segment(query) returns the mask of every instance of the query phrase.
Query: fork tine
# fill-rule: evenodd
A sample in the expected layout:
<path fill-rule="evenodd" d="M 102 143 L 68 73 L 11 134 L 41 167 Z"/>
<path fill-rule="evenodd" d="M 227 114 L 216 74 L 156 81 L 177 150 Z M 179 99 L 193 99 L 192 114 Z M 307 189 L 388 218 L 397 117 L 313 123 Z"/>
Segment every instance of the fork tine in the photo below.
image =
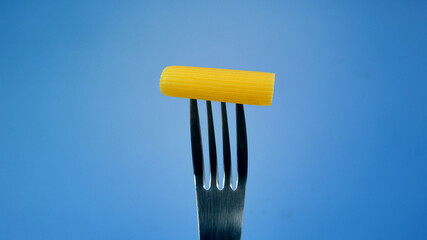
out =
<path fill-rule="evenodd" d="M 204 174 L 203 158 L 202 143 L 200 125 L 198 109 L 197 100 L 193 99 L 190 99 L 190 119 L 191 139 L 192 153 L 195 182 L 196 188 L 205 187 Z"/>
<path fill-rule="evenodd" d="M 229 134 L 227 116 L 226 103 L 222 102 L 221 104 L 222 122 L 223 147 L 224 175 L 224 190 L 228 185 L 231 189 L 232 184 L 231 177 L 231 158 L 230 145 Z"/>
<path fill-rule="evenodd" d="M 248 163 L 248 156 L 247 139 L 246 124 L 245 119 L 244 108 L 242 104 L 236 104 L 236 118 L 237 140 L 237 188 L 245 188 L 247 179 Z"/>
<path fill-rule="evenodd" d="M 207 107 L 208 126 L 209 142 L 209 146 L 210 166 L 210 187 L 214 186 L 218 187 L 218 183 L 217 158 L 216 147 L 215 136 L 213 120 L 212 111 L 211 101 L 206 101 Z"/>

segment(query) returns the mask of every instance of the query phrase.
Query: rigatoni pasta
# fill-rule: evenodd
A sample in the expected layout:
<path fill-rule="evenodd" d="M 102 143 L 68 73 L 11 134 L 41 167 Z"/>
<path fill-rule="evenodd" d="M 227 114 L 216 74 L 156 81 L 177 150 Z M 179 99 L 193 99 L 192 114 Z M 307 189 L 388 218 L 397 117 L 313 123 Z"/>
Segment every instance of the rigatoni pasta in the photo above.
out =
<path fill-rule="evenodd" d="M 165 95 L 176 97 L 223 102 L 258 105 L 271 105 L 274 89 L 275 74 L 271 73 L 250 71 L 210 68 L 179 66 L 168 66 L 163 71 L 160 80 L 160 86 L 161 92 Z"/>

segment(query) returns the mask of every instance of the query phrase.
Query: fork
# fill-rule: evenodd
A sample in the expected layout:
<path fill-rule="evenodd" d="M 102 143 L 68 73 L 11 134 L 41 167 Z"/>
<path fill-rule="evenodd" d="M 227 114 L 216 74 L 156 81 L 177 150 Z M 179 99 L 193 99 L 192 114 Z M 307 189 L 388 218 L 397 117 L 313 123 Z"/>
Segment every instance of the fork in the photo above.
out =
<path fill-rule="evenodd" d="M 231 161 L 230 145 L 227 116 L 226 103 L 221 102 L 222 124 L 223 156 L 224 168 L 223 189 L 219 189 L 218 179 L 217 158 L 215 138 L 211 102 L 206 100 L 207 110 L 209 143 L 210 173 L 209 183 L 207 187 L 205 183 L 200 123 L 197 102 L 195 99 L 190 99 L 190 121 L 192 154 L 195 184 L 199 235 L 200 240 L 237 240 L 241 239 L 241 234 L 246 186 L 248 157 L 246 126 L 243 104 L 236 104 L 237 153 L 237 183 L 236 189 L 232 190 Z"/>

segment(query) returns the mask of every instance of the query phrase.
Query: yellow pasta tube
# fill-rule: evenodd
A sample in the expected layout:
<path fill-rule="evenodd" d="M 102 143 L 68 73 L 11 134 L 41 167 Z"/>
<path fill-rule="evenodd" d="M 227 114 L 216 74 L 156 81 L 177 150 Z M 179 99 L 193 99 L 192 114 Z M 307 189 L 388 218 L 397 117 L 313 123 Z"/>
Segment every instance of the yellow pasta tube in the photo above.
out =
<path fill-rule="evenodd" d="M 163 71 L 160 80 L 160 89 L 163 94 L 169 96 L 213 101 L 257 105 L 271 105 L 273 95 L 275 74 L 271 73 L 248 71 L 210 68 L 179 66 L 168 66 Z"/>

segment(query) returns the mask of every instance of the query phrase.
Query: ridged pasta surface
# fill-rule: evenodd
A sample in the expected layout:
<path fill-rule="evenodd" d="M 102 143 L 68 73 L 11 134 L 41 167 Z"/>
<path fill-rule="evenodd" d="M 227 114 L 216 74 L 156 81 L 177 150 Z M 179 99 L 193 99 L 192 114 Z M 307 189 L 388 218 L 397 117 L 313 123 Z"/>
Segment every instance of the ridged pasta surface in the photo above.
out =
<path fill-rule="evenodd" d="M 163 94 L 169 96 L 213 101 L 235 103 L 257 105 L 271 105 L 273 95 L 275 74 L 271 73 L 248 71 L 224 69 L 195 67 L 179 66 L 168 66 L 163 71 L 160 80 L 160 89 Z"/>

